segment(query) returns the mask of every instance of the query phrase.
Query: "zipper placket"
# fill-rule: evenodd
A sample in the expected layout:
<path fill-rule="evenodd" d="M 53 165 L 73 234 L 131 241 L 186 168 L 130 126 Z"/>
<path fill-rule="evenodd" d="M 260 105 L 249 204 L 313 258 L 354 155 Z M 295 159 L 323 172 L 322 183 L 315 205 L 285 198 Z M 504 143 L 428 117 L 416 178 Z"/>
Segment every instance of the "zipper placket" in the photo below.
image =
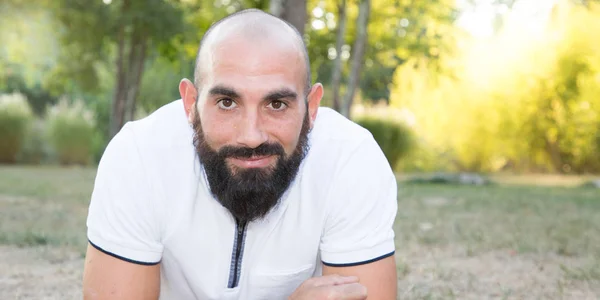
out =
<path fill-rule="evenodd" d="M 236 220 L 236 235 L 234 239 L 234 246 L 231 264 L 230 269 L 230 273 L 228 283 L 228 288 L 234 288 L 238 286 L 239 282 L 239 278 L 241 274 L 242 255 L 245 239 L 245 235 L 246 223 Z"/>

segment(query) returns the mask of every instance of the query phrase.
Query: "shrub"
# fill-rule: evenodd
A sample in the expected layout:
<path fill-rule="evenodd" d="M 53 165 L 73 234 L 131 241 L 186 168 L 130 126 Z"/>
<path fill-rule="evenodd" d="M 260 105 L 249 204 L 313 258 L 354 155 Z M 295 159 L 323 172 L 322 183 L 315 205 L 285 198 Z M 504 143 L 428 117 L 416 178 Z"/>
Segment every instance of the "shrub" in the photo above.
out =
<path fill-rule="evenodd" d="M 473 46 L 441 58 L 441 69 L 431 67 L 426 59 L 412 58 L 397 68 L 390 103 L 392 107 L 409 110 L 415 117 L 415 132 L 420 139 L 418 148 L 405 162 L 412 163 L 414 154 L 422 161 L 415 167 L 439 170 L 481 172 L 507 171 L 532 172 L 600 173 L 600 46 L 595 35 L 600 29 L 600 5 L 590 5 L 587 9 L 578 5 L 572 6 L 567 2 L 556 5 L 544 31 L 534 34 L 517 26 L 507 26 L 494 38 L 482 43 L 474 41 Z M 434 166 L 440 157 L 440 166 Z"/>
<path fill-rule="evenodd" d="M 17 156 L 23 145 L 28 128 L 32 120 L 33 116 L 30 108 L 25 97 L 21 94 L 17 93 L 0 95 L 0 163 L 15 163 Z"/>
<path fill-rule="evenodd" d="M 367 115 L 356 118 L 355 122 L 366 129 L 369 130 L 383 151 L 390 165 L 395 169 L 401 159 L 405 157 L 412 149 L 414 145 L 413 135 L 411 130 L 405 123 L 389 118 L 381 118 L 374 115 Z"/>
<path fill-rule="evenodd" d="M 48 135 L 49 141 L 58 160 L 62 164 L 89 164 L 92 160 L 93 148 L 97 133 L 95 129 L 95 124 L 92 112 L 84 107 L 82 101 L 77 101 L 70 103 L 66 98 L 62 98 L 59 103 L 48 110 Z"/>
<path fill-rule="evenodd" d="M 25 136 L 25 140 L 16 161 L 22 164 L 38 164 L 46 162 L 50 159 L 51 150 L 49 147 L 45 132 L 46 125 L 44 119 L 38 119 L 33 122 Z"/>
<path fill-rule="evenodd" d="M 451 172 L 458 171 L 454 163 L 455 159 L 455 155 L 452 153 L 443 149 L 436 148 L 422 139 L 417 139 L 413 148 L 407 156 L 399 163 L 398 168 L 407 173 L 432 172 Z"/>

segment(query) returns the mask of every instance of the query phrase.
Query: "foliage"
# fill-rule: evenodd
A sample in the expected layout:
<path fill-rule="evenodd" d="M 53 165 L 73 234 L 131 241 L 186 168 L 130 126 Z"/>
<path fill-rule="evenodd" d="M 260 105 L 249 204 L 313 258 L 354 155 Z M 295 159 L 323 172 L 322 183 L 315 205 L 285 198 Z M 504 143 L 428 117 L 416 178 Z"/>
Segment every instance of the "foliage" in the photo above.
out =
<path fill-rule="evenodd" d="M 132 0 L 98 1 L 91 2 L 78 0 L 60 0 L 48 4 L 64 30 L 61 35 L 62 49 L 59 67 L 54 69 L 55 86 L 62 87 L 73 81 L 85 91 L 94 90 L 99 93 L 99 64 L 114 63 L 114 93 L 110 108 L 110 136 L 114 135 L 124 123 L 133 118 L 139 93 L 139 88 L 148 56 L 157 53 L 172 53 L 173 40 L 185 30 L 185 20 L 181 4 L 177 1 L 155 0 L 148 1 Z"/>
<path fill-rule="evenodd" d="M 37 118 L 29 128 L 24 138 L 23 146 L 17 158 L 17 162 L 21 164 L 39 164 L 51 161 L 52 151 L 48 143 L 46 132 L 46 127 L 45 120 Z"/>
<path fill-rule="evenodd" d="M 448 153 L 441 149 L 432 147 L 432 144 L 427 143 L 424 139 L 420 138 L 416 140 L 413 150 L 409 152 L 405 159 L 399 163 L 398 168 L 404 172 L 410 173 L 413 172 L 431 172 L 443 170 L 448 171 L 457 171 L 453 163 L 452 157 Z"/>
<path fill-rule="evenodd" d="M 505 113 L 503 125 L 514 134 L 519 133 L 528 143 L 512 141 L 513 151 L 508 158 L 517 167 L 533 167 L 551 171 L 585 173 L 600 170 L 600 145 L 597 138 L 600 133 L 600 47 L 593 32 L 600 29 L 600 5 L 593 5 L 588 9 L 566 5 L 556 7 L 551 25 L 537 47 L 533 47 L 520 62 L 522 66 L 519 71 L 527 79 L 518 81 L 514 78 L 507 80 L 507 76 L 503 77 L 509 88 L 503 91 L 496 91 L 496 95 L 503 97 L 506 101 L 497 101 L 498 108 Z M 551 52 L 546 49 L 556 49 Z M 504 139 L 508 138 L 505 132 Z"/>
<path fill-rule="evenodd" d="M 90 163 L 92 159 L 94 143 L 97 136 L 95 129 L 95 124 L 92 112 L 86 108 L 80 100 L 70 103 L 66 98 L 62 98 L 57 104 L 49 109 L 47 118 L 48 126 L 48 135 L 50 143 L 60 164 L 80 164 L 85 165 Z"/>
<path fill-rule="evenodd" d="M 414 136 L 409 126 L 399 118 L 382 112 L 375 109 L 371 109 L 367 112 L 363 112 L 354 118 L 354 121 L 361 126 L 370 131 L 376 141 L 381 148 L 392 168 L 396 169 L 398 165 L 411 151 L 414 147 Z"/>
<path fill-rule="evenodd" d="M 383 99 L 389 101 L 390 87 L 389 83 L 393 81 L 393 71 L 409 59 L 415 57 L 423 57 L 434 65 L 443 54 L 452 51 L 451 46 L 454 41 L 454 30 L 452 25 L 457 15 L 455 1 L 449 0 L 423 1 L 403 1 L 373 0 L 368 30 L 368 42 L 360 84 L 361 92 L 364 99 L 376 102 Z M 316 28 L 309 26 L 306 34 L 313 76 L 316 80 L 326 84 L 330 83 L 333 64 L 332 58 L 341 54 L 343 62 L 350 59 L 351 47 L 356 37 L 356 20 L 358 13 L 358 6 L 355 1 L 349 1 L 347 13 L 348 22 L 344 46 L 340 54 L 335 53 L 335 33 L 338 20 L 337 5 L 339 1 L 332 1 L 313 0 L 308 3 L 310 15 L 309 24 L 323 24 Z M 347 78 L 350 72 L 348 64 L 342 71 L 342 77 Z M 323 13 L 314 13 L 318 11 Z"/>
<path fill-rule="evenodd" d="M 111 62 L 116 55 L 115 44 L 119 36 L 120 26 L 133 26 L 129 30 L 144 28 L 133 33 L 144 37 L 139 42 L 150 40 L 158 47 L 162 42 L 167 42 L 175 35 L 183 31 L 181 22 L 182 17 L 178 8 L 170 1 L 159 0 L 145 1 L 133 1 L 120 0 L 111 1 L 109 5 L 105 4 L 101 1 L 62 0 L 49 3 L 48 8 L 55 13 L 57 20 L 62 27 L 60 39 L 62 44 L 60 56 L 60 62 L 55 70 L 57 78 L 54 80 L 61 80 L 62 84 L 55 85 L 69 85 L 63 80 L 76 80 L 79 86 L 86 90 L 97 89 L 99 84 L 97 62 Z M 127 10 L 122 9 L 122 5 L 129 5 Z"/>
<path fill-rule="evenodd" d="M 400 113 L 414 135 L 411 149 L 395 167 L 407 171 L 491 171 L 506 170 L 586 173 L 600 171 L 600 47 L 594 32 L 600 31 L 598 1 L 557 1 L 549 26 L 541 32 L 530 32 L 525 24 L 514 24 L 500 9 L 494 14 L 497 36 L 487 40 L 475 40 L 457 27 L 458 7 L 455 0 L 416 1 L 402 0 L 371 0 L 371 16 L 368 29 L 368 44 L 361 76 L 359 97 L 365 103 L 383 101 L 400 110 L 390 110 L 390 115 Z M 119 82 L 139 82 L 139 91 L 133 101 L 137 108 L 134 115 L 143 115 L 178 97 L 177 85 L 181 77 L 191 77 L 199 41 L 209 26 L 222 17 L 245 8 L 269 9 L 269 0 L 156 0 L 148 1 L 134 0 L 90 1 L 74 0 L 42 0 L 20 1 L 13 0 L 0 2 L 0 38 L 5 44 L 0 50 L 0 94 L 17 92 L 24 95 L 34 113 L 39 116 L 62 95 L 82 100 L 94 113 L 96 132 L 92 148 L 94 160 L 99 159 L 109 138 L 110 121 Z M 322 103 L 330 106 L 333 57 L 340 56 L 343 61 L 341 94 L 345 94 L 356 35 L 358 1 L 347 1 L 348 24 L 341 53 L 335 51 L 335 34 L 339 19 L 336 0 L 309 0 L 307 6 L 309 16 L 304 37 L 308 47 L 314 80 L 325 84 L 326 96 Z M 132 44 L 147 44 L 140 75 L 117 76 L 121 28 L 125 30 L 124 53 L 134 54 Z M 34 162 L 47 156 L 39 130 L 42 120 L 22 137 L 22 152 L 16 160 Z M 517 0 L 490 0 L 491 6 L 511 9 Z M 468 1 L 460 9 L 476 11 L 481 1 Z M 131 64 L 122 69 L 140 69 Z M 124 55 L 125 66 L 132 55 Z"/>
<path fill-rule="evenodd" d="M 43 115 L 47 103 L 54 103 L 56 100 L 45 85 L 45 79 L 49 71 L 55 64 L 58 48 L 57 36 L 52 18 L 49 12 L 39 7 L 22 3 L 3 1 L 0 5 L 0 39 L 3 43 L 0 49 L 0 93 L 20 93 L 25 95 L 34 113 L 39 116 Z"/>
<path fill-rule="evenodd" d="M 600 9 L 596 4 L 587 9 L 575 6 L 559 5 L 555 9 L 551 24 L 541 32 L 524 32 L 521 26 L 508 26 L 494 41 L 483 43 L 461 43 L 466 46 L 460 55 L 446 58 L 442 65 L 453 70 L 450 75 L 442 74 L 415 59 L 397 69 L 392 102 L 394 106 L 406 108 L 415 115 L 415 129 L 429 149 L 422 151 L 440 159 L 439 169 L 470 171 L 493 171 L 508 169 L 520 171 L 600 172 L 600 146 L 597 141 L 600 130 L 600 45 L 594 37 L 594 32 L 600 29 Z"/>
<path fill-rule="evenodd" d="M 163 105 L 179 98 L 179 94 L 178 85 L 181 79 L 178 76 L 177 70 L 175 70 L 174 66 L 163 58 L 158 57 L 149 64 L 148 69 L 143 76 L 140 93 L 140 101 L 138 109 L 151 112 L 155 110 Z"/>
<path fill-rule="evenodd" d="M 18 65 L 7 65 L 5 70 L 9 70 L 3 79 L 3 86 L 0 87 L 0 92 L 9 93 L 19 93 L 24 95 L 28 102 L 33 112 L 38 116 L 42 116 L 47 105 L 49 104 L 53 104 L 58 100 L 48 90 L 44 88 L 43 83 L 39 81 L 28 83 L 22 74 L 25 73 L 20 70 Z"/>
<path fill-rule="evenodd" d="M 29 128 L 33 115 L 25 97 L 20 93 L 7 94 L 0 95 L 0 163 L 14 163 L 20 150 L 23 146 L 26 134 Z"/>

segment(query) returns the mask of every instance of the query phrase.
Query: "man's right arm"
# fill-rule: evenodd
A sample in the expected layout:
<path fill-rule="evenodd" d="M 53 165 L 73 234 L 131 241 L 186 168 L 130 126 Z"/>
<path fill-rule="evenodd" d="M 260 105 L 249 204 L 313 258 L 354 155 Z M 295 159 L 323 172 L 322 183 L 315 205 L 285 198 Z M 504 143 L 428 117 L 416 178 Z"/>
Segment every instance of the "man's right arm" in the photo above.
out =
<path fill-rule="evenodd" d="M 158 299 L 160 288 L 160 263 L 162 256 L 163 246 L 161 241 L 162 231 L 161 208 L 156 188 L 150 181 L 150 169 L 144 163 L 144 158 L 138 148 L 132 125 L 128 123 L 109 143 L 98 166 L 87 219 L 87 236 L 89 241 L 84 268 L 83 293 L 85 299 Z"/>
<path fill-rule="evenodd" d="M 150 265 L 143 265 L 129 262 L 111 256 L 100 251 L 88 243 L 85 262 L 83 282 L 83 292 L 85 300 L 102 300 L 106 299 L 117 300 L 123 299 L 142 300 L 158 299 L 160 290 L 160 264 Z"/>

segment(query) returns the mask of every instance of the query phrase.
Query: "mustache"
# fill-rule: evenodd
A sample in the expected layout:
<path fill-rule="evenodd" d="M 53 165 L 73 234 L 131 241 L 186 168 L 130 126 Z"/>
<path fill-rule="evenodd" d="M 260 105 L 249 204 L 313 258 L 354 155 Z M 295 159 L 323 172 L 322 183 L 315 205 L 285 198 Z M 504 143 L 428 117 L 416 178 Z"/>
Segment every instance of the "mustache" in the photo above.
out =
<path fill-rule="evenodd" d="M 218 152 L 219 156 L 223 158 L 230 158 L 247 159 L 252 157 L 261 156 L 269 156 L 276 155 L 281 157 L 285 157 L 285 152 L 283 148 L 280 144 L 274 143 L 264 143 L 255 148 L 243 147 L 227 146 L 223 146 Z"/>

